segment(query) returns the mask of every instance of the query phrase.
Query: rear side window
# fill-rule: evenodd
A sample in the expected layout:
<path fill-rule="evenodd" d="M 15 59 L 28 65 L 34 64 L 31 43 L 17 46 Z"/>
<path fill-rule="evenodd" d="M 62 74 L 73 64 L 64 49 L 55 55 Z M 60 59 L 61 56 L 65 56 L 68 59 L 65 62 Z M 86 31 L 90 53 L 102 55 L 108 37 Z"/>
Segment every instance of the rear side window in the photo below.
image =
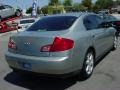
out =
<path fill-rule="evenodd" d="M 28 29 L 27 31 L 44 31 L 42 30 L 49 31 L 58 31 L 68 29 L 71 25 L 72 27 L 72 25 L 75 21 L 77 18 L 78 17 L 70 16 L 56 16 L 52 17 L 46 17 L 41 19 L 37 22 L 34 24 L 29 28 Z"/>
<path fill-rule="evenodd" d="M 7 5 L 4 5 L 4 8 L 7 9 L 12 9 L 12 7 Z"/>
<path fill-rule="evenodd" d="M 92 30 L 102 28 L 100 26 L 103 21 L 99 16 L 94 15 L 91 15 L 87 16 L 84 20 L 84 24 L 87 30 Z"/>
<path fill-rule="evenodd" d="M 20 24 L 32 23 L 36 22 L 34 21 L 36 20 L 22 20 L 21 19 Z"/>

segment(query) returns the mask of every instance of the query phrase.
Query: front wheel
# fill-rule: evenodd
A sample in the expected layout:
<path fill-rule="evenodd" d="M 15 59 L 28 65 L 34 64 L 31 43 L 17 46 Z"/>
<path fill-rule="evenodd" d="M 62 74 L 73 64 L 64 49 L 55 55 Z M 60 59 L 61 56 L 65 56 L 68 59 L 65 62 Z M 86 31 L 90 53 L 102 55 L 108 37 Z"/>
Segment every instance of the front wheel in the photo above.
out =
<path fill-rule="evenodd" d="M 92 74 L 94 67 L 95 56 L 93 51 L 92 50 L 88 50 L 87 54 L 86 54 L 83 66 L 81 73 L 82 78 L 86 79 L 90 77 Z"/>

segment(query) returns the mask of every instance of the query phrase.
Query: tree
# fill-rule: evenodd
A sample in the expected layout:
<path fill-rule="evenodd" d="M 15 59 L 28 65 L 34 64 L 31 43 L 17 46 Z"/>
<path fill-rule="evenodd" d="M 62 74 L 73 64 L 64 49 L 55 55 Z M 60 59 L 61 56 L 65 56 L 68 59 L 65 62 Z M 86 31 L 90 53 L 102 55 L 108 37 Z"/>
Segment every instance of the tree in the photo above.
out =
<path fill-rule="evenodd" d="M 95 4 L 95 6 L 94 4 L 92 9 L 94 13 L 95 11 L 97 13 L 100 9 L 100 7 L 99 6 Z"/>
<path fill-rule="evenodd" d="M 32 14 L 32 9 L 33 11 L 32 7 L 29 7 L 26 11 L 27 14 Z M 40 11 L 40 9 L 41 8 L 37 7 L 37 14 L 38 14 L 42 13 Z"/>
<path fill-rule="evenodd" d="M 117 5 L 120 5 L 120 0 L 118 0 L 116 1 Z"/>
<path fill-rule="evenodd" d="M 60 1 L 58 0 L 49 0 L 49 5 L 59 5 L 60 3 Z"/>
<path fill-rule="evenodd" d="M 31 14 L 32 12 L 32 7 L 29 7 L 26 11 L 27 14 Z"/>
<path fill-rule="evenodd" d="M 76 11 L 80 11 L 80 4 L 78 3 L 74 3 L 73 6 L 73 10 Z"/>
<path fill-rule="evenodd" d="M 72 6 L 73 0 L 64 0 L 64 1 L 63 5 L 66 6 Z"/>
<path fill-rule="evenodd" d="M 48 6 L 45 6 L 41 8 L 42 15 L 43 14 L 45 15 L 48 14 Z"/>
<path fill-rule="evenodd" d="M 79 3 L 74 3 L 73 6 L 73 10 L 78 12 L 81 11 L 86 11 L 87 9 L 88 8 Z"/>
<path fill-rule="evenodd" d="M 39 5 L 37 8 L 37 14 L 41 14 L 41 11 Z"/>
<path fill-rule="evenodd" d="M 113 4 L 113 0 L 97 0 L 95 4 L 95 6 L 96 6 L 100 9 L 107 9 L 112 8 Z"/>
<path fill-rule="evenodd" d="M 92 7 L 92 0 L 82 0 L 81 5 L 82 5 L 87 8 L 88 11 L 91 11 Z"/>
<path fill-rule="evenodd" d="M 87 11 L 89 9 L 87 7 L 81 4 L 80 5 L 80 11 Z"/>

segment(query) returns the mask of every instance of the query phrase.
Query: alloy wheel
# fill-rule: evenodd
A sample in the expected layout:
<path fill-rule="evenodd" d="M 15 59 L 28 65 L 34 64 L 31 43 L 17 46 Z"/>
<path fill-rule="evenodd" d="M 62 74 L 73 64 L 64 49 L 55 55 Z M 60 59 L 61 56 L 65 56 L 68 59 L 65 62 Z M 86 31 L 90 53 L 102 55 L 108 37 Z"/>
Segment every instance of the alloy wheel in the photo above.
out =
<path fill-rule="evenodd" d="M 94 64 L 94 56 L 92 52 L 89 52 L 86 57 L 85 68 L 86 73 L 89 75 L 93 72 Z"/>
<path fill-rule="evenodd" d="M 118 37 L 116 35 L 114 38 L 114 48 L 117 49 L 118 45 Z"/>

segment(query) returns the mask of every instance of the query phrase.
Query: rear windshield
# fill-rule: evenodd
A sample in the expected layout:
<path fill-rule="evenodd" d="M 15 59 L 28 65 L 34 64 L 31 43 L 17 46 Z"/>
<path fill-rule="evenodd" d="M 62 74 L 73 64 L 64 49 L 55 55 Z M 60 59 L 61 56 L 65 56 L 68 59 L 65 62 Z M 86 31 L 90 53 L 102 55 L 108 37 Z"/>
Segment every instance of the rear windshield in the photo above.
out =
<path fill-rule="evenodd" d="M 20 24 L 32 23 L 34 23 L 36 21 L 32 19 L 33 20 L 22 20 L 21 19 Z"/>
<path fill-rule="evenodd" d="M 34 24 L 29 28 L 28 29 L 27 31 L 44 31 L 42 30 L 49 31 L 58 31 L 68 29 L 71 25 L 72 27 L 72 25 L 77 18 L 78 17 L 70 16 L 55 16 L 53 17 L 46 17 L 41 19 L 37 22 Z"/>

